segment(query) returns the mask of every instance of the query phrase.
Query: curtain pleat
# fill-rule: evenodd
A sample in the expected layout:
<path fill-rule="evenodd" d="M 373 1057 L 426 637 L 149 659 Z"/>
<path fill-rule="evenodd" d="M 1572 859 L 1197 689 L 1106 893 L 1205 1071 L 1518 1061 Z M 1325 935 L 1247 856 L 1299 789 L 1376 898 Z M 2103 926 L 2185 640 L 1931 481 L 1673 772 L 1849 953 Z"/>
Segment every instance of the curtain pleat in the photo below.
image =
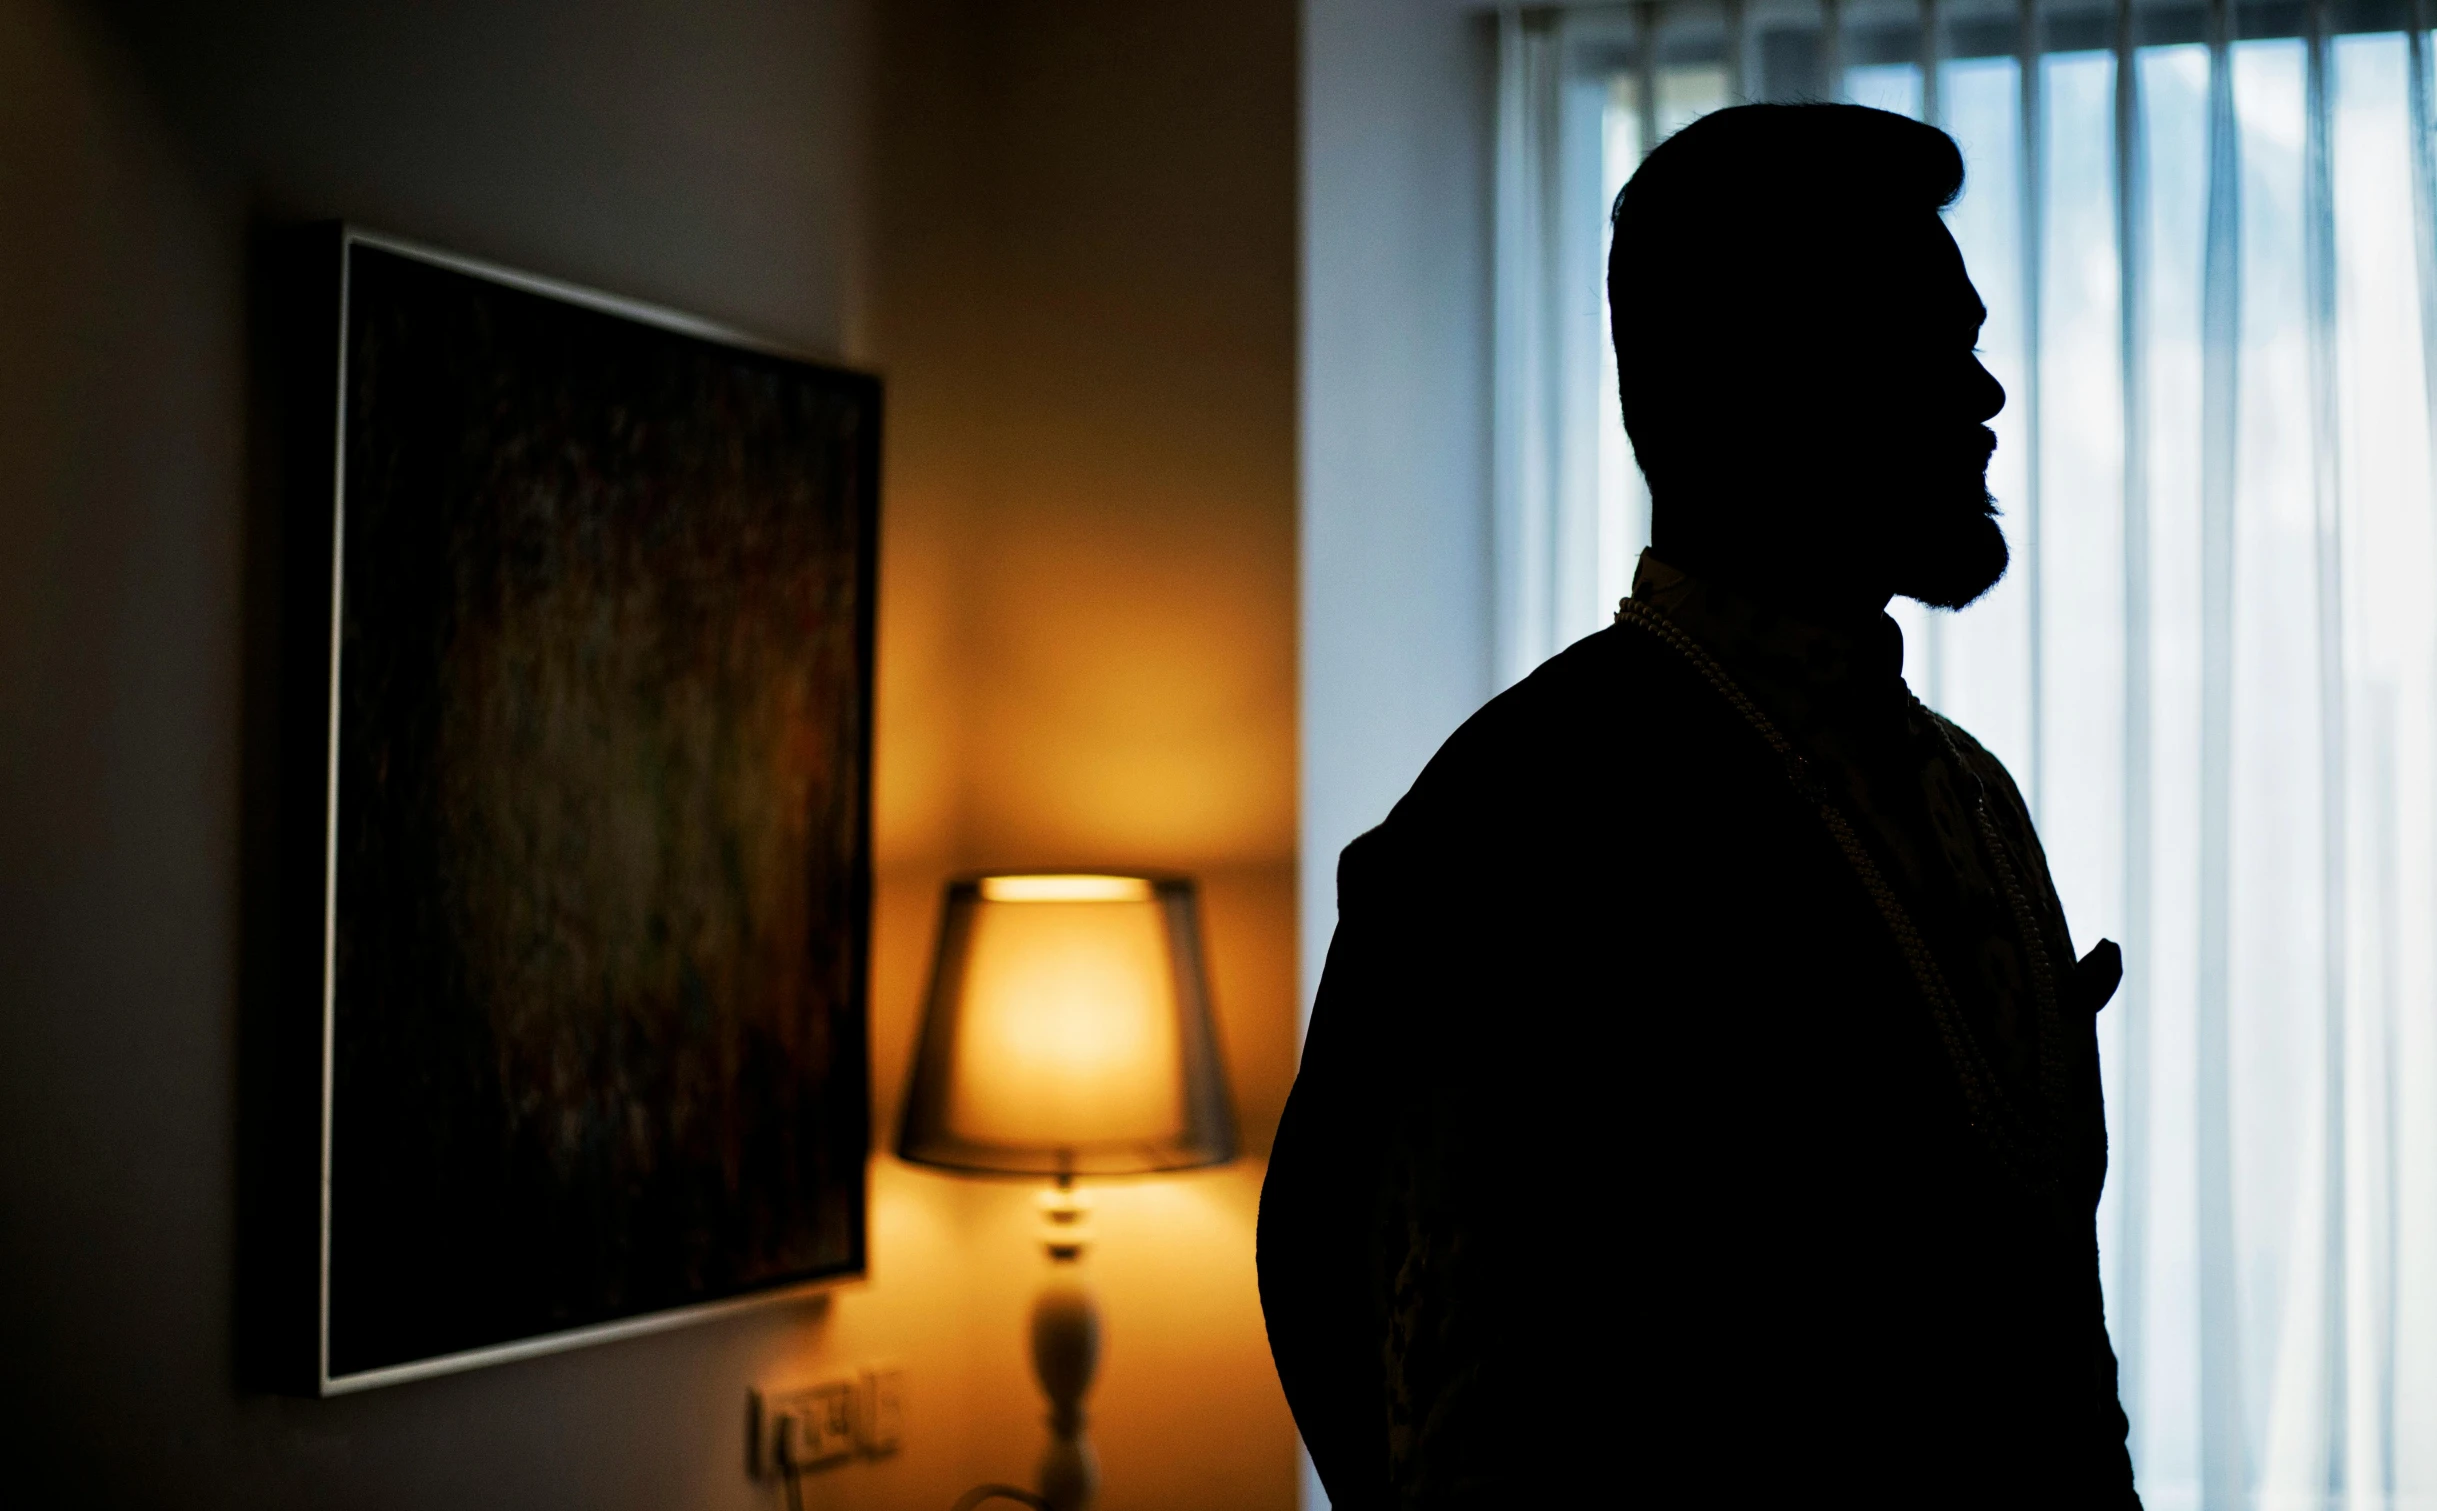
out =
<path fill-rule="evenodd" d="M 1509 11 L 1500 16 L 1500 82 L 1497 121 L 1493 260 L 1495 332 L 1492 431 L 1495 484 L 1492 503 L 1492 549 L 1497 562 L 1493 662 L 1501 686 L 1518 678 L 1556 649 L 1548 634 L 1553 592 L 1552 551 L 1558 528 L 1559 425 L 1563 417 L 1556 278 L 1561 112 L 1557 17 Z"/>
<path fill-rule="evenodd" d="M 1943 12 L 1937 0 L 1920 0 L 1919 15 L 1918 63 L 1921 87 L 1919 119 L 1942 128 L 1944 120 L 1940 79 L 1945 52 L 1945 32 Z"/>
<path fill-rule="evenodd" d="M 2022 492 L 2014 507 L 2022 542 L 2021 574 L 2027 589 L 2027 731 L 2024 763 L 2013 772 L 2035 821 L 2043 814 L 2045 754 L 2043 738 L 2046 646 L 2041 631 L 2044 614 L 2043 445 L 2043 306 L 2047 191 L 2045 83 L 2039 0 L 2019 0 L 2017 80 L 2019 92 L 2016 171 L 2018 252 L 2023 314 L 2021 382 L 2015 400 L 2023 426 L 2032 440 L 2025 453 L 2026 473 Z"/>
<path fill-rule="evenodd" d="M 1753 98 L 1749 76 L 1749 36 L 1745 0 L 1723 0 L 1721 7 L 1721 48 L 1726 100 L 1739 104 Z M 1925 5 L 1935 0 L 1923 0 Z"/>
<path fill-rule="evenodd" d="M 2152 719 L 2148 410 L 2149 398 L 2145 303 L 2148 205 L 2135 8 L 2131 0 L 2118 0 L 2114 39 L 2113 146 L 2116 251 L 2119 274 L 2118 358 L 2123 445 L 2122 484 L 2123 747 L 2122 752 L 2122 926 L 2127 939 L 2150 938 Z M 2111 1326 L 2123 1335 L 2116 1341 L 2121 1396 L 2137 1404 L 2146 1378 L 2149 1210 L 2144 1203 L 2122 1201 L 2122 1191 L 2147 1188 L 2150 1140 L 2138 1138 L 2116 1144 L 2113 1153 L 2113 1213 L 2116 1220 L 2115 1279 L 2107 1298 Z M 2124 1125 L 2142 1129 L 2150 1123 L 2151 1006 L 2148 975 L 2137 957 L 2118 987 L 2110 1103 Z"/>
<path fill-rule="evenodd" d="M 2199 1306 L 2197 1377 L 2202 1504 L 2211 1508 L 2241 1506 L 2250 1480 L 2242 1395 L 2240 1309 L 2235 1284 L 2229 989 L 2231 917 L 2235 499 L 2241 294 L 2240 169 L 2233 86 L 2230 0 L 2210 0 L 2207 213 L 2203 259 L 2200 572 L 2199 939 L 2194 1125 Z"/>
<path fill-rule="evenodd" d="M 1656 0 L 1645 0 L 1634 7 L 1634 60 L 1637 158 L 1647 153 L 1660 139 L 1660 31 L 1662 8 Z"/>
<path fill-rule="evenodd" d="M 2348 776 L 2342 573 L 2343 550 L 2337 421 L 2337 281 L 2327 0 L 2308 0 L 2305 9 L 2305 126 L 2302 222 L 2306 300 L 2317 645 L 2318 732 L 2320 783 L 2322 969 L 2320 1227 L 2317 1431 L 2311 1434 L 2318 1459 L 2304 1470 L 2325 1486 L 2331 1504 L 2342 1504 L 2352 1475 L 2348 1449 L 2351 1208 L 2347 1186 L 2347 1031 Z"/>
<path fill-rule="evenodd" d="M 2437 0 L 2412 0 L 2410 29 L 2407 35 L 2407 109 L 2412 161 L 2411 199 L 2413 206 L 2427 424 L 2432 477 L 2437 477 L 2437 34 Z"/>

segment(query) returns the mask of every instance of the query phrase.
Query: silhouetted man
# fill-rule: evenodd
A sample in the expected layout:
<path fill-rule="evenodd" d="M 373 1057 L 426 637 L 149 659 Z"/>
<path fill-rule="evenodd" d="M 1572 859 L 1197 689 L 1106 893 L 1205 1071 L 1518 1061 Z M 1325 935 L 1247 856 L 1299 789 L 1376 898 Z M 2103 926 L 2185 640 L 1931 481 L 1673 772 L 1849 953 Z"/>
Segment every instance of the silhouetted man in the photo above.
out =
<path fill-rule="evenodd" d="M 1340 922 L 1262 1198 L 1260 1272 L 1273 1349 L 1295 1415 L 1336 1507 L 2135 1507 L 2099 1288 L 2093 1216 L 2106 1161 L 2093 1017 L 2115 985 L 2112 944 L 2079 965 L 2025 806 L 2000 762 L 1906 692 L 1891 596 L 1960 608 L 1999 580 L 2008 556 L 1983 479 L 2004 394 L 1973 354 L 1984 312 L 1940 215 L 1962 186 L 1961 158 L 1944 134 L 1885 112 L 1830 106 L 1750 106 L 1713 113 L 1655 149 L 1619 199 L 1608 280 L 1626 423 L 1652 491 L 1652 544 L 1614 626 L 1571 647 L 1463 725 L 1382 825 L 1347 848 L 1339 872 Z"/>

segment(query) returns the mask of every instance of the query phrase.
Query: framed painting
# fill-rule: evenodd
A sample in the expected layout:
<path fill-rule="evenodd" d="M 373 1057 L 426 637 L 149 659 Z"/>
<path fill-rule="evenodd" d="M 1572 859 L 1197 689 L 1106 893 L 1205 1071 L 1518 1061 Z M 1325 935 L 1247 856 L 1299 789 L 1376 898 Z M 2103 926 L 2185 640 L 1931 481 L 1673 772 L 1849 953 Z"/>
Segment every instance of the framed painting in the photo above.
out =
<path fill-rule="evenodd" d="M 663 1327 L 862 1273 L 870 1110 L 866 1002 L 879 383 L 679 315 L 348 228 L 328 228 L 303 255 L 312 272 L 281 293 L 315 301 L 329 429 L 317 545 L 324 605 L 317 1010 L 308 1020 L 319 1071 L 313 1388 L 337 1393 Z"/>

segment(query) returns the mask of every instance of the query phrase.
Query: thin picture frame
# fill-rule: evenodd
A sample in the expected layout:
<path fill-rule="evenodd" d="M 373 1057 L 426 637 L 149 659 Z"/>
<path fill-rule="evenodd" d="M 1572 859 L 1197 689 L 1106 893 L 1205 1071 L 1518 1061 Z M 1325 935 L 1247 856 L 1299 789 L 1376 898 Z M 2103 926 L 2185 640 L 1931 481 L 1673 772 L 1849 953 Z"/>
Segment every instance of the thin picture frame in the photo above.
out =
<path fill-rule="evenodd" d="M 280 827 L 287 874 L 279 904 L 288 943 L 313 940 L 308 977 L 302 949 L 288 952 L 276 1077 L 285 1084 L 266 1166 L 274 1186 L 310 1186 L 310 1200 L 287 1203 L 261 1243 L 253 1317 L 270 1335 L 280 1385 L 330 1397 L 637 1336 L 825 1293 L 866 1273 L 870 1106 L 867 990 L 871 885 L 871 770 L 881 388 L 877 378 L 679 311 L 452 253 L 351 224 L 296 231 L 276 252 L 281 423 L 287 475 L 282 722 L 288 794 Z M 351 1274 L 339 1204 L 374 1200 L 349 1191 L 343 1116 L 347 917 L 345 839 L 349 633 L 350 446 L 355 427 L 357 270 L 368 256 L 466 281 L 472 298 L 503 290 L 596 318 L 698 364 L 736 358 L 758 386 L 816 395 L 820 413 L 841 423 L 835 476 L 850 479 L 851 499 L 830 499 L 840 539 L 852 539 L 851 624 L 830 631 L 851 639 L 852 689 L 831 700 L 854 728 L 838 737 L 829 810 L 852 832 L 834 835 L 807 818 L 836 863 L 827 867 L 825 954 L 836 990 L 819 1000 L 820 1096 L 789 1083 L 779 1141 L 808 1132 L 824 1181 L 813 1217 L 798 1211 L 792 1191 L 771 1192 L 763 1207 L 789 1214 L 824 1257 L 815 1265 L 728 1273 L 717 1253 L 697 1267 L 715 1277 L 698 1296 L 651 1294 L 635 1311 L 467 1343 L 373 1361 L 333 1348 L 334 1316 L 347 1317 Z M 294 1256 L 310 1211 L 309 1318 L 300 1315 L 304 1276 Z M 618 333 L 603 325 L 592 334 L 614 344 Z M 309 1369 L 297 1357 L 309 1331 Z M 826 567 L 843 583 L 834 550 Z"/>

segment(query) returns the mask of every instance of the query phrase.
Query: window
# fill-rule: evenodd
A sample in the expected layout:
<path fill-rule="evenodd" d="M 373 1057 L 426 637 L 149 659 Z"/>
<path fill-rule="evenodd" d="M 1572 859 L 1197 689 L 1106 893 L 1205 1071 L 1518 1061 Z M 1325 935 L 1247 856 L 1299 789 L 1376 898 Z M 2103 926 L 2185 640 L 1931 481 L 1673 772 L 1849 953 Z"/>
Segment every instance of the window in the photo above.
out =
<path fill-rule="evenodd" d="M 2034 806 L 2078 940 L 2125 943 L 2127 982 L 2101 1024 L 2115 1161 L 2101 1218 L 2104 1275 L 2143 1491 L 2152 1508 L 2424 1503 L 2437 1493 L 2437 205 L 2429 0 L 2189 5 L 1752 2 L 1509 12 L 1501 17 L 1495 262 L 1497 667 L 1506 681 L 1607 619 L 1646 532 L 1646 507 L 1618 419 L 1601 296 L 1606 206 L 1649 142 L 1727 100 L 1842 97 L 1936 122 L 1960 141 L 1970 180 L 1948 219 L 1990 311 L 1985 360 L 2009 391 L 1992 475 L 2016 565 L 1989 599 L 1955 616 L 1899 605 L 1911 685 L 2004 757 Z"/>

